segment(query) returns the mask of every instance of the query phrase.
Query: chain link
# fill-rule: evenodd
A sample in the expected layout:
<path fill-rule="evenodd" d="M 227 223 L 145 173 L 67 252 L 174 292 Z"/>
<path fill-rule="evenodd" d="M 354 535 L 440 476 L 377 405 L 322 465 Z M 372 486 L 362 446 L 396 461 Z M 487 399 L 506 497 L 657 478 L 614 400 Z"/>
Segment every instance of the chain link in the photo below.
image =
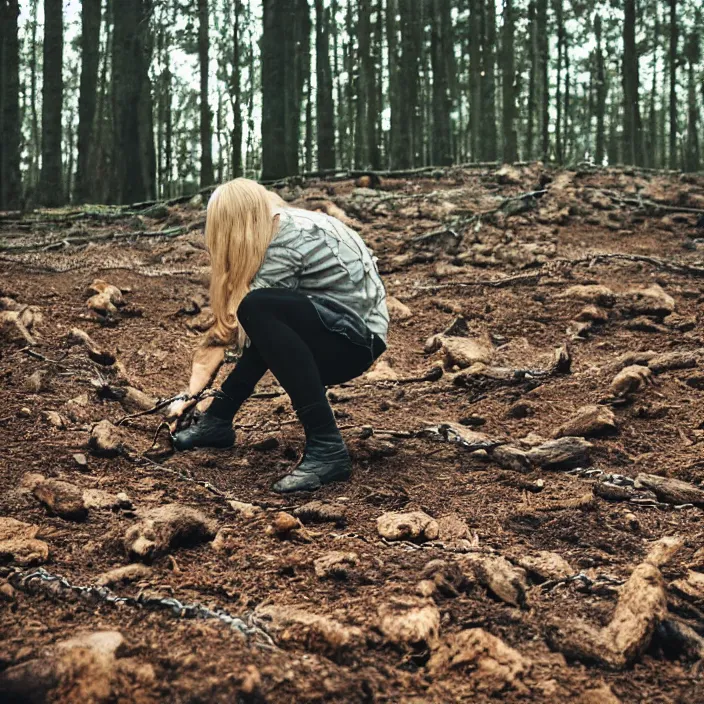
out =
<path fill-rule="evenodd" d="M 257 624 L 255 616 L 250 613 L 246 619 L 231 615 L 222 609 L 212 609 L 197 603 L 185 603 L 175 598 L 151 596 L 140 593 L 137 597 L 115 595 L 108 587 L 88 586 L 81 586 L 70 583 L 66 578 L 50 573 L 40 567 L 33 570 L 23 572 L 13 567 L 7 578 L 11 585 L 21 591 L 28 593 L 43 591 L 54 597 L 60 596 L 62 592 L 68 592 L 88 601 L 98 601 L 118 606 L 122 605 L 159 611 L 168 611 L 180 619 L 217 620 L 242 633 L 245 637 L 256 639 L 256 645 L 263 648 L 272 649 L 276 647 L 272 638 L 262 627 Z"/>

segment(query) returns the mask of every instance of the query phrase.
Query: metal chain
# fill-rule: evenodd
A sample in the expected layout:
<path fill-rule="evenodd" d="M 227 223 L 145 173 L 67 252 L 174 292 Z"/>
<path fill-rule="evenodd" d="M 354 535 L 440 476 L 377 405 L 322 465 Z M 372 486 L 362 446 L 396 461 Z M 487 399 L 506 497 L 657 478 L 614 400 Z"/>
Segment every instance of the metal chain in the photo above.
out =
<path fill-rule="evenodd" d="M 602 574 L 597 575 L 593 578 L 591 578 L 583 572 L 581 572 L 565 578 L 546 581 L 540 587 L 545 590 L 550 591 L 559 586 L 579 582 L 586 588 L 591 591 L 594 587 L 598 587 L 604 585 L 608 585 L 619 586 L 625 583 L 625 580 Z"/>
<path fill-rule="evenodd" d="M 123 605 L 160 611 L 169 611 L 178 618 L 206 620 L 217 620 L 240 632 L 248 638 L 255 638 L 259 647 L 272 649 L 276 647 L 270 635 L 256 623 L 254 615 L 250 613 L 246 619 L 231 615 L 222 609 L 212 609 L 197 603 L 185 603 L 175 598 L 151 596 L 141 593 L 135 597 L 116 595 L 106 587 L 74 585 L 65 578 L 48 572 L 41 567 L 25 572 L 12 568 L 7 580 L 17 589 L 31 594 L 37 591 L 44 591 L 53 596 L 59 596 L 62 591 L 67 591 L 83 599 L 103 602 L 114 605 Z"/>

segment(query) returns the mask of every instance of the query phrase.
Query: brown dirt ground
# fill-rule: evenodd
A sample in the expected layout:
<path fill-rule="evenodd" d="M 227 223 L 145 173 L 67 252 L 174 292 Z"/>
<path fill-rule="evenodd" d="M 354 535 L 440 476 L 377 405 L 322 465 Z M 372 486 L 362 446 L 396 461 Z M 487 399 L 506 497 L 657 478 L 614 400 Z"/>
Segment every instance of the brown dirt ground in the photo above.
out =
<path fill-rule="evenodd" d="M 188 376 L 189 352 L 196 340 L 179 311 L 191 296 L 206 292 L 207 260 L 198 230 L 173 239 L 128 239 L 37 254 L 3 255 L 0 294 L 42 309 L 36 352 L 64 363 L 59 367 L 27 355 L 20 345 L 0 341 L 0 513 L 37 525 L 52 554 L 44 568 L 77 584 L 91 584 L 101 572 L 128 563 L 120 539 L 136 519 L 132 512 L 93 509 L 79 524 L 49 515 L 19 483 L 26 472 L 37 472 L 85 487 L 128 493 L 138 510 L 174 502 L 196 507 L 234 532 L 230 554 L 216 552 L 209 543 L 176 549 L 154 563 L 150 578 L 115 590 L 123 596 L 149 592 L 247 615 L 263 603 L 295 606 L 362 630 L 352 647 L 324 653 L 312 640 L 278 633 L 276 650 L 260 649 L 220 622 L 178 619 L 170 614 L 18 591 L 0 604 L 0 670 L 30 660 L 75 632 L 114 629 L 125 635 L 126 655 L 153 666 L 153 676 L 116 681 L 107 701 L 427 702 L 488 701 L 493 697 L 469 673 L 457 671 L 434 678 L 426 666 L 429 652 L 395 647 L 380 634 L 377 608 L 395 596 L 414 595 L 423 565 L 431 559 L 457 560 L 458 555 L 437 545 L 424 547 L 380 542 L 375 521 L 384 511 L 421 509 L 436 518 L 455 512 L 465 520 L 480 546 L 510 557 L 545 549 L 560 554 L 578 571 L 626 579 L 656 538 L 683 535 L 686 546 L 662 572 L 667 584 L 681 577 L 703 538 L 702 509 L 642 507 L 598 498 L 583 507 L 548 511 L 552 502 L 583 496 L 594 482 L 555 471 L 518 474 L 456 447 L 428 439 L 359 439 L 359 427 L 412 430 L 477 414 L 486 420 L 480 431 L 515 441 L 532 432 L 548 437 L 582 405 L 605 399 L 612 376 L 604 367 L 626 351 L 693 351 L 703 346 L 704 297 L 700 278 L 670 273 L 644 263 L 609 261 L 577 266 L 554 262 L 596 252 L 633 253 L 694 264 L 700 261 L 694 215 L 672 218 L 624 203 L 590 205 L 590 193 L 606 190 L 618 195 L 702 208 L 704 181 L 612 170 L 556 173 L 537 209 L 511 217 L 485 218 L 480 228 L 469 226 L 459 251 L 482 250 L 481 266 L 464 263 L 441 242 L 413 246 L 411 238 L 436 229 L 461 211 L 496 208 L 503 198 L 537 188 L 542 172 L 538 166 L 521 170 L 515 185 L 500 185 L 492 171 L 453 171 L 439 178 L 384 182 L 379 196 L 433 194 L 429 197 L 376 201 L 349 182 L 283 189 L 289 199 L 329 198 L 359 222 L 361 234 L 378 255 L 389 293 L 409 305 L 414 317 L 392 323 L 387 359 L 402 378 L 424 374 L 440 356 L 424 354 L 424 341 L 463 314 L 473 331 L 487 330 L 507 367 L 539 368 L 554 348 L 569 340 L 573 357 L 572 373 L 529 383 L 469 389 L 453 385 L 448 374 L 437 382 L 366 384 L 364 377 L 339 390 L 333 405 L 354 454 L 354 474 L 350 483 L 325 487 L 315 497 L 345 504 L 347 525 L 311 525 L 309 543 L 278 539 L 264 530 L 276 511 L 301 506 L 309 496 L 277 497 L 268 487 L 289 468 L 302 447 L 302 434 L 285 396 L 249 400 L 237 418 L 238 442 L 232 451 L 201 451 L 168 457 L 160 462 L 212 483 L 232 497 L 264 507 L 268 519 L 247 522 L 205 488 L 129 458 L 98 458 L 84 449 L 92 425 L 102 419 L 119 420 L 125 413 L 119 402 L 100 398 L 92 383 L 100 369 L 64 342 L 68 329 L 81 326 L 100 346 L 115 350 L 133 385 L 158 398 L 180 392 Z M 699 665 L 678 659 L 656 642 L 628 670 L 617 672 L 569 660 L 546 645 L 546 625 L 552 618 L 582 618 L 596 626 L 608 622 L 619 591 L 563 585 L 549 591 L 532 582 L 525 610 L 497 601 L 479 584 L 454 597 L 436 594 L 441 638 L 474 626 L 490 631 L 533 662 L 520 687 L 502 692 L 504 701 L 571 701 L 606 682 L 622 702 L 704 702 Z M 694 368 L 663 372 L 630 402 L 615 407 L 619 434 L 594 440 L 592 463 L 596 468 L 631 476 L 643 471 L 701 483 L 704 391 L 686 381 L 703 373 Z M 571 339 L 566 330 L 585 304 L 559 295 L 577 283 L 603 283 L 618 292 L 656 282 L 675 299 L 677 314 L 696 317 L 696 326 L 687 332 L 663 325 L 655 332 L 634 331 L 618 306 L 583 339 Z M 86 309 L 84 290 L 98 276 L 125 290 L 130 315 L 104 326 Z M 312 561 L 331 550 L 356 551 L 360 561 L 346 580 L 316 578 Z M 77 221 L 69 234 L 154 230 L 165 223 L 137 217 L 112 223 Z M 66 229 L 47 222 L 14 232 L 7 222 L 0 230 L 6 244 L 66 235 Z M 130 445 L 140 452 L 148 448 L 159 420 L 149 415 L 126 426 Z M 669 610 L 702 632 L 701 611 L 670 593 Z M 533 271 L 541 276 L 503 288 L 455 285 Z M 168 213 L 167 226 L 197 222 L 203 209 L 173 206 Z M 26 392 L 25 379 L 37 370 L 47 370 L 47 391 Z M 68 418 L 62 431 L 42 419 L 48 409 Z M 275 450 L 259 451 L 252 446 L 270 434 L 280 441 Z M 518 400 L 530 404 L 529 415 L 516 419 L 507 413 Z M 541 478 L 545 486 L 541 493 L 526 492 L 521 485 Z M 88 466 L 79 468 L 72 455 L 84 452 Z M 266 378 L 260 390 L 277 389 L 275 380 Z M 68 403 L 87 392 L 87 406 Z M 437 265 L 459 263 L 461 268 L 443 272 Z M 71 701 L 57 688 L 50 699 Z"/>

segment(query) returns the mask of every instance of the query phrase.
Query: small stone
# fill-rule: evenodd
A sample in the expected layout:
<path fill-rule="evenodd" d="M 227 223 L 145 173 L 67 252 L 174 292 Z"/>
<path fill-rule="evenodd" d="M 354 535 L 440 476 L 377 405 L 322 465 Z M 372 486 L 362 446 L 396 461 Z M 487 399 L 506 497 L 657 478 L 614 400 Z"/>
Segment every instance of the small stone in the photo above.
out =
<path fill-rule="evenodd" d="M 24 386 L 29 393 L 39 393 L 43 389 L 46 372 L 43 370 L 38 370 L 26 378 Z"/>
<path fill-rule="evenodd" d="M 43 418 L 52 426 L 60 430 L 65 429 L 66 425 L 65 419 L 57 412 L 52 410 L 42 412 Z"/>
<path fill-rule="evenodd" d="M 615 301 L 615 295 L 611 289 L 603 285 L 578 285 L 568 288 L 562 295 L 562 297 L 571 298 L 601 306 L 612 307 Z"/>
<path fill-rule="evenodd" d="M 520 556 L 516 561 L 518 565 L 524 569 L 531 575 L 542 581 L 564 579 L 573 575 L 577 572 L 568 562 L 557 553 L 546 551 L 541 551 L 537 553 Z"/>
<path fill-rule="evenodd" d="M 377 519 L 377 529 L 380 536 L 388 540 L 397 540 L 420 541 L 437 539 L 439 530 L 438 523 L 431 517 L 421 511 L 401 513 L 390 512 L 384 514 Z"/>
<path fill-rule="evenodd" d="M 502 468 L 521 473 L 525 473 L 531 471 L 531 463 L 526 452 L 510 445 L 502 445 L 493 449 L 490 454 L 491 458 Z"/>
<path fill-rule="evenodd" d="M 692 368 L 696 367 L 699 361 L 700 353 L 696 351 L 692 352 L 672 352 L 659 354 L 652 358 L 648 362 L 648 367 L 655 375 L 665 371 Z"/>
<path fill-rule="evenodd" d="M 83 492 L 79 487 L 64 481 L 53 479 L 48 479 L 35 486 L 32 493 L 46 508 L 49 513 L 56 515 L 66 520 L 82 521 L 87 517 L 88 509 L 84 503 Z"/>
<path fill-rule="evenodd" d="M 27 407 L 22 407 L 18 412 L 18 416 L 21 418 L 29 418 L 33 415 L 32 414 L 31 410 Z"/>
<path fill-rule="evenodd" d="M 242 518 L 246 520 L 251 520 L 263 515 L 263 510 L 258 506 L 248 503 L 232 500 L 228 502 L 231 508 Z"/>
<path fill-rule="evenodd" d="M 20 483 L 20 487 L 26 490 L 33 491 L 36 486 L 45 480 L 44 475 L 37 473 L 27 473 L 22 476 Z"/>
<path fill-rule="evenodd" d="M 272 523 L 272 528 L 277 536 L 286 536 L 291 532 L 300 529 L 302 526 L 301 522 L 296 518 L 290 514 L 285 512 L 278 512 Z"/>
<path fill-rule="evenodd" d="M 98 456 L 109 457 L 117 456 L 123 452 L 124 446 L 121 433 L 119 429 L 107 420 L 102 420 L 93 427 L 88 443 L 89 448 Z"/>
<path fill-rule="evenodd" d="M 622 298 L 625 308 L 630 312 L 641 315 L 650 315 L 662 317 L 667 316 L 675 311 L 675 300 L 670 296 L 657 284 L 651 284 L 650 286 L 638 289 L 632 289 L 625 293 Z"/>
<path fill-rule="evenodd" d="M 116 496 L 117 502 L 119 507 L 123 509 L 133 509 L 133 504 L 131 500 L 128 495 L 124 492 L 119 492 Z"/>
<path fill-rule="evenodd" d="M 350 552 L 333 551 L 322 556 L 314 561 L 314 568 L 316 576 L 321 579 L 329 578 L 342 579 L 348 578 L 349 574 L 349 568 L 357 565 L 358 561 L 358 553 Z"/>
<path fill-rule="evenodd" d="M 624 368 L 615 376 L 611 383 L 610 389 L 612 394 L 615 398 L 623 398 L 644 388 L 648 385 L 653 383 L 652 378 L 652 371 L 647 367 L 640 365 L 632 365 Z"/>
<path fill-rule="evenodd" d="M 527 589 L 526 574 L 524 570 L 515 566 L 503 557 L 499 556 L 472 554 L 462 555 L 461 564 L 471 570 L 478 582 L 484 586 L 499 599 L 513 606 L 524 608 L 527 604 Z"/>
<path fill-rule="evenodd" d="M 606 406 L 587 405 L 579 408 L 574 416 L 555 431 L 555 438 L 568 436 L 585 437 L 597 437 L 612 434 L 617 431 L 614 412 Z"/>
<path fill-rule="evenodd" d="M 5 601 L 10 602 L 14 601 L 15 597 L 15 591 L 11 584 L 7 581 L 3 581 L 0 585 L 0 599 Z"/>
<path fill-rule="evenodd" d="M 270 451 L 278 448 L 280 443 L 278 437 L 274 435 L 270 435 L 257 442 L 252 445 L 253 449 L 262 452 Z"/>
<path fill-rule="evenodd" d="M 85 455 L 81 453 L 73 454 L 73 458 L 76 463 L 79 467 L 86 467 L 87 465 L 87 459 Z"/>
<path fill-rule="evenodd" d="M 116 509 L 120 508 L 120 503 L 116 495 L 101 489 L 86 489 L 83 493 L 83 499 L 85 506 L 89 509 Z"/>
<path fill-rule="evenodd" d="M 386 603 L 382 603 L 378 608 L 379 628 L 383 634 L 391 643 L 414 647 L 434 647 L 438 641 L 440 626 L 440 612 L 433 602 L 415 597 L 396 597 Z"/>
<path fill-rule="evenodd" d="M 603 323 L 608 321 L 608 312 L 604 309 L 595 305 L 589 305 L 584 307 L 576 317 L 577 322 L 586 322 Z"/>
<path fill-rule="evenodd" d="M 314 500 L 301 506 L 294 511 L 294 515 L 301 520 L 304 524 L 313 523 L 322 523 L 331 522 L 341 526 L 345 525 L 347 508 L 340 504 L 326 502 L 318 500 Z"/>
<path fill-rule="evenodd" d="M 132 564 L 116 568 L 103 573 L 96 578 L 96 584 L 99 586 L 111 587 L 119 584 L 127 584 L 149 578 L 152 572 L 151 568 L 141 563 L 134 563 Z"/>
<path fill-rule="evenodd" d="M 404 321 L 414 316 L 410 308 L 393 296 L 387 296 L 386 300 L 388 311 L 393 320 Z"/>
<path fill-rule="evenodd" d="M 365 376 L 366 380 L 370 382 L 389 381 L 397 381 L 399 377 L 396 371 L 394 371 L 386 360 L 382 359 L 376 363 L 371 371 L 367 372 Z"/>
<path fill-rule="evenodd" d="M 545 469 L 562 470 L 570 469 L 582 466 L 589 466 L 589 453 L 593 445 L 580 437 L 572 437 L 566 436 L 545 443 L 528 451 L 527 456 L 532 463 Z"/>
<path fill-rule="evenodd" d="M 428 598 L 433 596 L 437 592 L 437 587 L 435 583 L 431 580 L 422 580 L 416 584 L 415 590 L 418 595 L 424 598 Z"/>
<path fill-rule="evenodd" d="M 8 517 L 0 517 L 0 561 L 10 560 L 20 565 L 25 566 L 44 563 L 49 558 L 49 548 L 46 543 L 36 538 L 39 531 L 38 526 Z"/>
<path fill-rule="evenodd" d="M 170 549 L 182 546 L 188 546 L 211 540 L 216 535 L 216 524 L 205 516 L 201 511 L 179 504 L 166 504 L 144 512 L 139 523 L 128 530 L 125 535 L 124 544 L 126 554 L 138 560 L 149 561 L 168 552 Z"/>
<path fill-rule="evenodd" d="M 531 667 L 531 661 L 509 646 L 500 639 L 479 628 L 472 628 L 451 636 L 432 656 L 428 663 L 428 668 L 434 677 L 441 677 L 451 670 L 465 670 L 477 691 L 492 695 L 496 695 L 505 690 L 515 689 L 527 691 L 521 680 Z"/>
<path fill-rule="evenodd" d="M 95 632 L 82 634 L 60 642 L 56 644 L 57 650 L 69 650 L 77 648 L 82 648 L 89 649 L 102 655 L 113 657 L 115 656 L 124 643 L 124 638 L 120 632 L 116 631 L 99 631 Z"/>

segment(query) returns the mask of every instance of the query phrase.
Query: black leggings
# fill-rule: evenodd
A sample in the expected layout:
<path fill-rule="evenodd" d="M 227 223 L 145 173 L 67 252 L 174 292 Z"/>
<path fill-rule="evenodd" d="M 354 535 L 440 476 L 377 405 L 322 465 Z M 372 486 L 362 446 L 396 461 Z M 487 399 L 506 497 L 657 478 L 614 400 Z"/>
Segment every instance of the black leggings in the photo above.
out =
<path fill-rule="evenodd" d="M 341 334 L 328 330 L 321 321 L 314 305 L 306 295 L 289 289 L 270 288 L 253 290 L 243 300 L 238 309 L 238 319 L 250 340 L 235 368 L 222 385 L 223 397 L 216 397 L 208 412 L 223 418 L 231 418 L 250 395 L 266 371 L 270 369 L 291 399 L 295 410 L 321 402 L 326 405 L 325 386 L 343 383 L 361 375 L 385 349 L 383 342 L 375 336 L 373 356 L 369 348 L 354 343 Z"/>

